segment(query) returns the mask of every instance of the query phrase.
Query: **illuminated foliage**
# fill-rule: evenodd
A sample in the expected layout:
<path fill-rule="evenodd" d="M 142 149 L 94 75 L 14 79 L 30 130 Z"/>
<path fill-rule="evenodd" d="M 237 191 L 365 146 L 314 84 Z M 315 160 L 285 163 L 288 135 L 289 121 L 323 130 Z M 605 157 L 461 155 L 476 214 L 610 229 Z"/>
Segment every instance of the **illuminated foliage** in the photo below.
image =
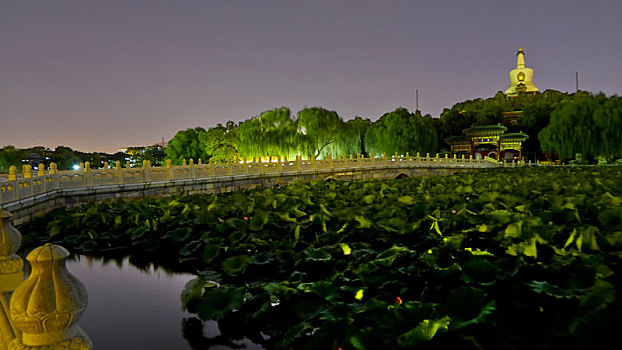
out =
<path fill-rule="evenodd" d="M 622 112 L 622 98 L 615 96 L 607 98 L 602 94 L 596 95 L 580 94 L 577 98 L 563 101 L 552 113 L 549 125 L 540 132 L 538 137 L 544 150 L 557 152 L 562 160 L 574 159 L 576 153 L 580 153 L 584 159 L 593 160 L 599 156 L 603 156 L 609 161 L 622 157 Z"/>
<path fill-rule="evenodd" d="M 377 155 L 385 153 L 391 155 L 396 152 L 399 154 L 405 154 L 408 152 L 413 155 L 419 152 L 422 154 L 436 152 L 438 139 L 436 130 L 433 123 L 432 119 L 429 115 L 424 117 L 410 113 L 405 108 L 399 108 L 392 112 L 385 114 L 376 122 L 369 127 L 366 132 L 366 146 L 367 150 Z"/>
<path fill-rule="evenodd" d="M 264 112 L 260 115 L 240 123 L 238 130 L 238 149 L 241 156 L 250 157 L 277 156 L 286 156 L 291 159 L 299 152 L 299 139 L 296 122 L 292 119 L 288 108 L 283 107 Z"/>
<path fill-rule="evenodd" d="M 184 158 L 188 163 L 191 158 L 196 162 L 200 158 L 206 161 L 209 157 L 205 145 L 201 140 L 205 138 L 206 130 L 200 127 L 197 127 L 193 129 L 191 128 L 177 132 L 175 136 L 169 141 L 166 150 L 166 159 L 171 159 L 172 163 L 176 165 L 181 165 Z"/>

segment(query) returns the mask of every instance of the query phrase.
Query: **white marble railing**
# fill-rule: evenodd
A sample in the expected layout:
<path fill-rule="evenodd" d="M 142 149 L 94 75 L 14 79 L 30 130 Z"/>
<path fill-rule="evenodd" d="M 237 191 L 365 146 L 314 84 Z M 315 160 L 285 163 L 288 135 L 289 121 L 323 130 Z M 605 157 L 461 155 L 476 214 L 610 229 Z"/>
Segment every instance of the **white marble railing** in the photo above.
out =
<path fill-rule="evenodd" d="M 493 159 L 487 158 L 481 160 L 458 158 L 429 157 L 411 156 L 407 156 L 375 157 L 328 158 L 320 160 L 304 160 L 298 157 L 294 160 L 290 160 L 278 158 L 250 159 L 245 158 L 233 163 L 203 163 L 194 164 L 193 160 L 180 166 L 172 166 L 168 160 L 165 166 L 153 167 L 146 161 L 141 168 L 122 167 L 119 161 L 113 169 L 106 164 L 103 169 L 91 169 L 88 162 L 75 171 L 58 171 L 53 162 L 48 170 L 43 170 L 43 164 L 36 173 L 26 164 L 22 173 L 17 174 L 12 166 L 10 174 L 0 174 L 0 205 L 58 190 L 76 188 L 85 188 L 109 185 L 118 185 L 189 179 L 214 178 L 244 175 L 250 177 L 254 176 L 292 172 L 296 173 L 338 171 L 362 171 L 390 167 L 405 168 L 428 167 L 444 168 L 448 167 L 475 168 L 483 168 L 503 166 L 518 166 L 524 163 L 500 163 Z"/>

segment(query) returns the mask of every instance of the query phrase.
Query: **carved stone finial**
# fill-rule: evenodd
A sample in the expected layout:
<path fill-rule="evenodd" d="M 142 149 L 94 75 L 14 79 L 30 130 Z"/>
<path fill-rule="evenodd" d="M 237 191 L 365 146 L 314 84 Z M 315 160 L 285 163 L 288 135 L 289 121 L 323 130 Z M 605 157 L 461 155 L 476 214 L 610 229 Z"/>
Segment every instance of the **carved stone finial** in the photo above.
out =
<path fill-rule="evenodd" d="M 19 249 L 21 245 L 21 235 L 19 231 L 13 227 L 10 223 L 11 214 L 7 211 L 0 209 L 0 293 L 13 291 L 23 281 L 23 260 L 15 254 Z"/>
<path fill-rule="evenodd" d="M 16 339 L 19 344 L 12 347 L 15 349 L 46 346 L 63 343 L 72 340 L 67 337 L 78 330 L 70 329 L 78 320 L 86 308 L 87 304 L 87 292 L 83 284 L 67 271 L 65 261 L 69 254 L 67 250 L 57 245 L 47 244 L 32 251 L 27 257 L 32 267 L 32 271 L 30 275 L 13 293 L 10 303 L 10 314 L 14 325 L 22 334 L 21 339 Z"/>

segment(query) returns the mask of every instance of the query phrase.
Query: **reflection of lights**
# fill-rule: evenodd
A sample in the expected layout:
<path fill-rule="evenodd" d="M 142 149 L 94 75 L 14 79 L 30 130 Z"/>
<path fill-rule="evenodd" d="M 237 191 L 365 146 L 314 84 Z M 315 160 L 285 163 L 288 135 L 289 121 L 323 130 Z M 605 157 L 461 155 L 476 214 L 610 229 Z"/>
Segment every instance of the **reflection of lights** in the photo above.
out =
<path fill-rule="evenodd" d="M 73 169 L 77 171 L 78 170 L 80 169 L 80 166 L 78 165 L 73 165 Z"/>

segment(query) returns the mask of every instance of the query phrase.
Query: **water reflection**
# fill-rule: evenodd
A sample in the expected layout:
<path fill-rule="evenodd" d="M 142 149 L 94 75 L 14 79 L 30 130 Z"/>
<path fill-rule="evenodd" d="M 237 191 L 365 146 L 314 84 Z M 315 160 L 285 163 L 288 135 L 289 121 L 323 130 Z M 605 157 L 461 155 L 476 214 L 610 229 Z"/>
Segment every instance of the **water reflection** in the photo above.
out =
<path fill-rule="evenodd" d="M 168 264 L 160 265 L 138 257 L 128 257 L 121 254 L 108 254 L 104 257 L 72 256 L 67 261 L 68 269 L 87 287 L 89 294 L 89 304 L 88 311 L 80 321 L 80 325 L 89 335 L 99 349 L 206 349 L 215 350 L 238 349 L 264 349 L 248 340 L 231 341 L 221 335 L 217 323 L 213 321 L 203 322 L 193 315 L 181 310 L 180 295 L 188 281 L 196 277 L 183 265 Z"/>

